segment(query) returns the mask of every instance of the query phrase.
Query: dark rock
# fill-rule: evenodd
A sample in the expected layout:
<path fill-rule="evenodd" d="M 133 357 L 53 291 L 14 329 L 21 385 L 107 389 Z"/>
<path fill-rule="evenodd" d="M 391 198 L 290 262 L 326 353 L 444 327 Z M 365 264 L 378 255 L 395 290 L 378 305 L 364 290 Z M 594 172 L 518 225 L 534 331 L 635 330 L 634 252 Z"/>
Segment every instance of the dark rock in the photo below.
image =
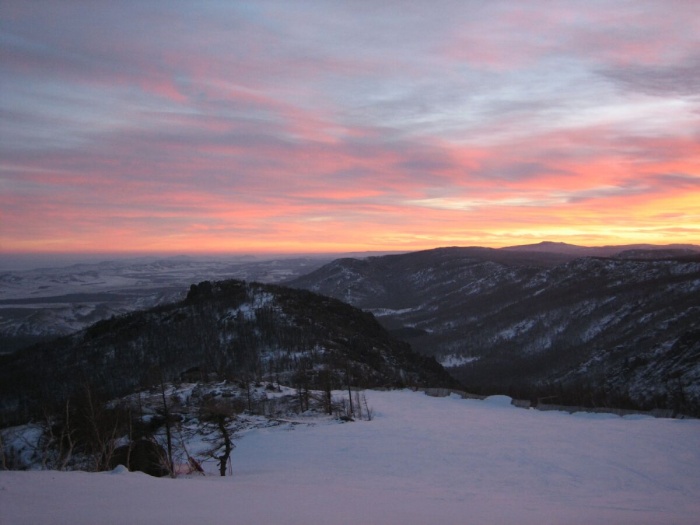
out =
<path fill-rule="evenodd" d="M 168 475 L 169 471 L 164 465 L 165 451 L 161 446 L 150 440 L 144 439 L 140 439 L 129 444 L 115 449 L 109 462 L 110 470 L 119 465 L 124 465 L 131 471 L 140 471 L 152 476 L 161 477 Z"/>

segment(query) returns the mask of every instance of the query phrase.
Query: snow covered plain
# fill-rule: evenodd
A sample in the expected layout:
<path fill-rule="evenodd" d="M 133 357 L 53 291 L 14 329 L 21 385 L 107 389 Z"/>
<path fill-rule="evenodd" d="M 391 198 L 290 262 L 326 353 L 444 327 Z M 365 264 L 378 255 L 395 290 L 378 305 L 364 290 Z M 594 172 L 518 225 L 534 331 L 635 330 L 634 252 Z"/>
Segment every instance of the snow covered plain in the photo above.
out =
<path fill-rule="evenodd" d="M 700 513 L 700 421 L 594 414 L 572 414 L 512 408 L 507 397 L 497 396 L 484 401 L 429 397 L 413 391 L 370 392 L 365 392 L 375 419 L 342 424 L 328 418 L 312 418 L 313 423 L 261 428 L 243 434 L 233 454 L 233 477 L 220 478 L 212 475 L 163 480 L 118 469 L 111 473 L 58 472 L 54 471 L 0 472 L 0 522 L 4 525 L 41 524 L 173 524 L 196 523 L 278 524 L 588 524 L 696 524 Z"/>
<path fill-rule="evenodd" d="M 253 257 L 223 257 L 119 258 L 102 261 L 86 261 L 66 266 L 60 266 L 61 259 L 48 258 L 35 260 L 0 256 L 0 353 L 10 353 L 37 341 L 31 338 L 50 338 L 72 333 L 103 319 L 133 311 L 184 299 L 191 284 L 207 280 L 237 279 L 270 283 L 275 283 L 303 275 L 330 261 L 332 257 L 291 257 L 276 259 L 260 259 Z M 31 267 L 43 260 L 50 267 Z M 26 264 L 29 269 L 17 269 L 20 263 Z"/>

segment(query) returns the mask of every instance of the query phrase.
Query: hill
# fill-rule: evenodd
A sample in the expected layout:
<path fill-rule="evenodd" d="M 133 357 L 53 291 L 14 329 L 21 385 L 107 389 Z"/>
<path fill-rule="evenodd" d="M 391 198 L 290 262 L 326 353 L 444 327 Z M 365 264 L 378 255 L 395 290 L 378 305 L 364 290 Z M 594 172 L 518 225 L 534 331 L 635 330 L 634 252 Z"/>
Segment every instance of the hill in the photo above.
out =
<path fill-rule="evenodd" d="M 615 257 L 579 256 L 592 249 L 549 243 L 532 247 L 498 249 L 453 247 L 382 257 L 337 260 L 288 284 L 338 298 L 373 313 L 385 327 L 411 344 L 418 352 L 435 357 L 468 389 L 481 393 L 508 393 L 517 397 L 551 397 L 561 403 L 646 408 L 662 407 L 700 414 L 700 253 L 689 248 L 618 247 Z"/>
<path fill-rule="evenodd" d="M 0 421 L 6 424 L 24 420 L 44 409 L 59 406 L 74 394 L 87 386 L 107 399 L 126 394 L 138 388 L 182 378 L 260 381 L 264 379 L 305 389 L 343 388 L 347 383 L 358 387 L 453 386 L 457 383 L 435 360 L 413 352 L 409 345 L 390 336 L 372 315 L 336 300 L 309 292 L 271 285 L 231 280 L 193 284 L 185 300 L 104 320 L 72 335 L 33 347 L 2 358 L 0 369 Z"/>
<path fill-rule="evenodd" d="M 50 258 L 33 261 L 36 267 L 15 266 L 11 269 L 0 266 L 0 354 L 16 352 L 36 342 L 49 340 L 81 330 L 98 321 L 130 312 L 182 300 L 191 284 L 206 280 L 221 280 L 234 279 L 274 284 L 305 274 L 337 257 L 296 257 L 277 259 L 261 259 L 243 256 L 195 257 L 180 257 L 120 258 L 99 261 L 89 260 L 66 266 L 55 266 L 61 262 Z M 32 260 L 16 262 L 32 266 Z"/>
<path fill-rule="evenodd" d="M 545 241 L 535 244 L 521 245 L 502 248 L 501 251 L 518 252 L 538 252 L 564 254 L 576 257 L 590 256 L 597 257 L 616 257 L 626 253 L 632 253 L 645 254 L 650 258 L 672 257 L 676 256 L 693 255 L 700 253 L 700 246 L 688 244 L 655 245 L 651 244 L 616 245 L 610 245 L 593 247 L 581 246 L 560 242 Z"/>

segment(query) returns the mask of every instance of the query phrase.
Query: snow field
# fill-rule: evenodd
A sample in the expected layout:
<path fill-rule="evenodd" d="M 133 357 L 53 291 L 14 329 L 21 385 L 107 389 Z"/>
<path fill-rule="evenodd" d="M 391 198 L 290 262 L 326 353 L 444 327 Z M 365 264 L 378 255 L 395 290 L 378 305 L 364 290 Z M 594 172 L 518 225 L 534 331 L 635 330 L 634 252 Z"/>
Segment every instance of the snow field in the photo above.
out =
<path fill-rule="evenodd" d="M 375 419 L 342 424 L 329 419 L 314 419 L 315 423 L 253 429 L 242 434 L 233 453 L 233 477 L 221 478 L 213 475 L 163 480 L 121 470 L 97 474 L 74 472 L 0 472 L 0 524 L 176 524 L 180 523 L 293 524 L 560 524 L 692 524 L 700 514 L 700 421 L 656 419 L 638 416 L 627 418 L 603 414 L 573 414 L 516 409 L 507 397 L 496 396 L 483 401 L 456 398 L 433 398 L 412 391 L 366 392 Z"/>

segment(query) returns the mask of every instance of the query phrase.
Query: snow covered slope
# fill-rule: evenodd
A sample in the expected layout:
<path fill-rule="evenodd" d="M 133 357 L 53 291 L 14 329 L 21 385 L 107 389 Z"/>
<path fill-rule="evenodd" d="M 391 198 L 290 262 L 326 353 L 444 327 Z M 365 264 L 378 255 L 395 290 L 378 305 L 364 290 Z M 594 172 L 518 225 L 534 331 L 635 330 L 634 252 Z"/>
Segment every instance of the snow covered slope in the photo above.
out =
<path fill-rule="evenodd" d="M 185 523 L 386 524 L 598 524 L 695 524 L 700 513 L 700 421 L 532 411 L 513 408 L 506 397 L 494 397 L 483 401 L 430 397 L 410 391 L 366 392 L 375 415 L 374 420 L 342 424 L 326 418 L 311 425 L 283 426 L 252 430 L 239 439 L 233 457 L 233 477 L 199 477 L 160 479 L 122 471 L 94 474 L 75 472 L 0 472 L 0 524 L 169 524 Z"/>

